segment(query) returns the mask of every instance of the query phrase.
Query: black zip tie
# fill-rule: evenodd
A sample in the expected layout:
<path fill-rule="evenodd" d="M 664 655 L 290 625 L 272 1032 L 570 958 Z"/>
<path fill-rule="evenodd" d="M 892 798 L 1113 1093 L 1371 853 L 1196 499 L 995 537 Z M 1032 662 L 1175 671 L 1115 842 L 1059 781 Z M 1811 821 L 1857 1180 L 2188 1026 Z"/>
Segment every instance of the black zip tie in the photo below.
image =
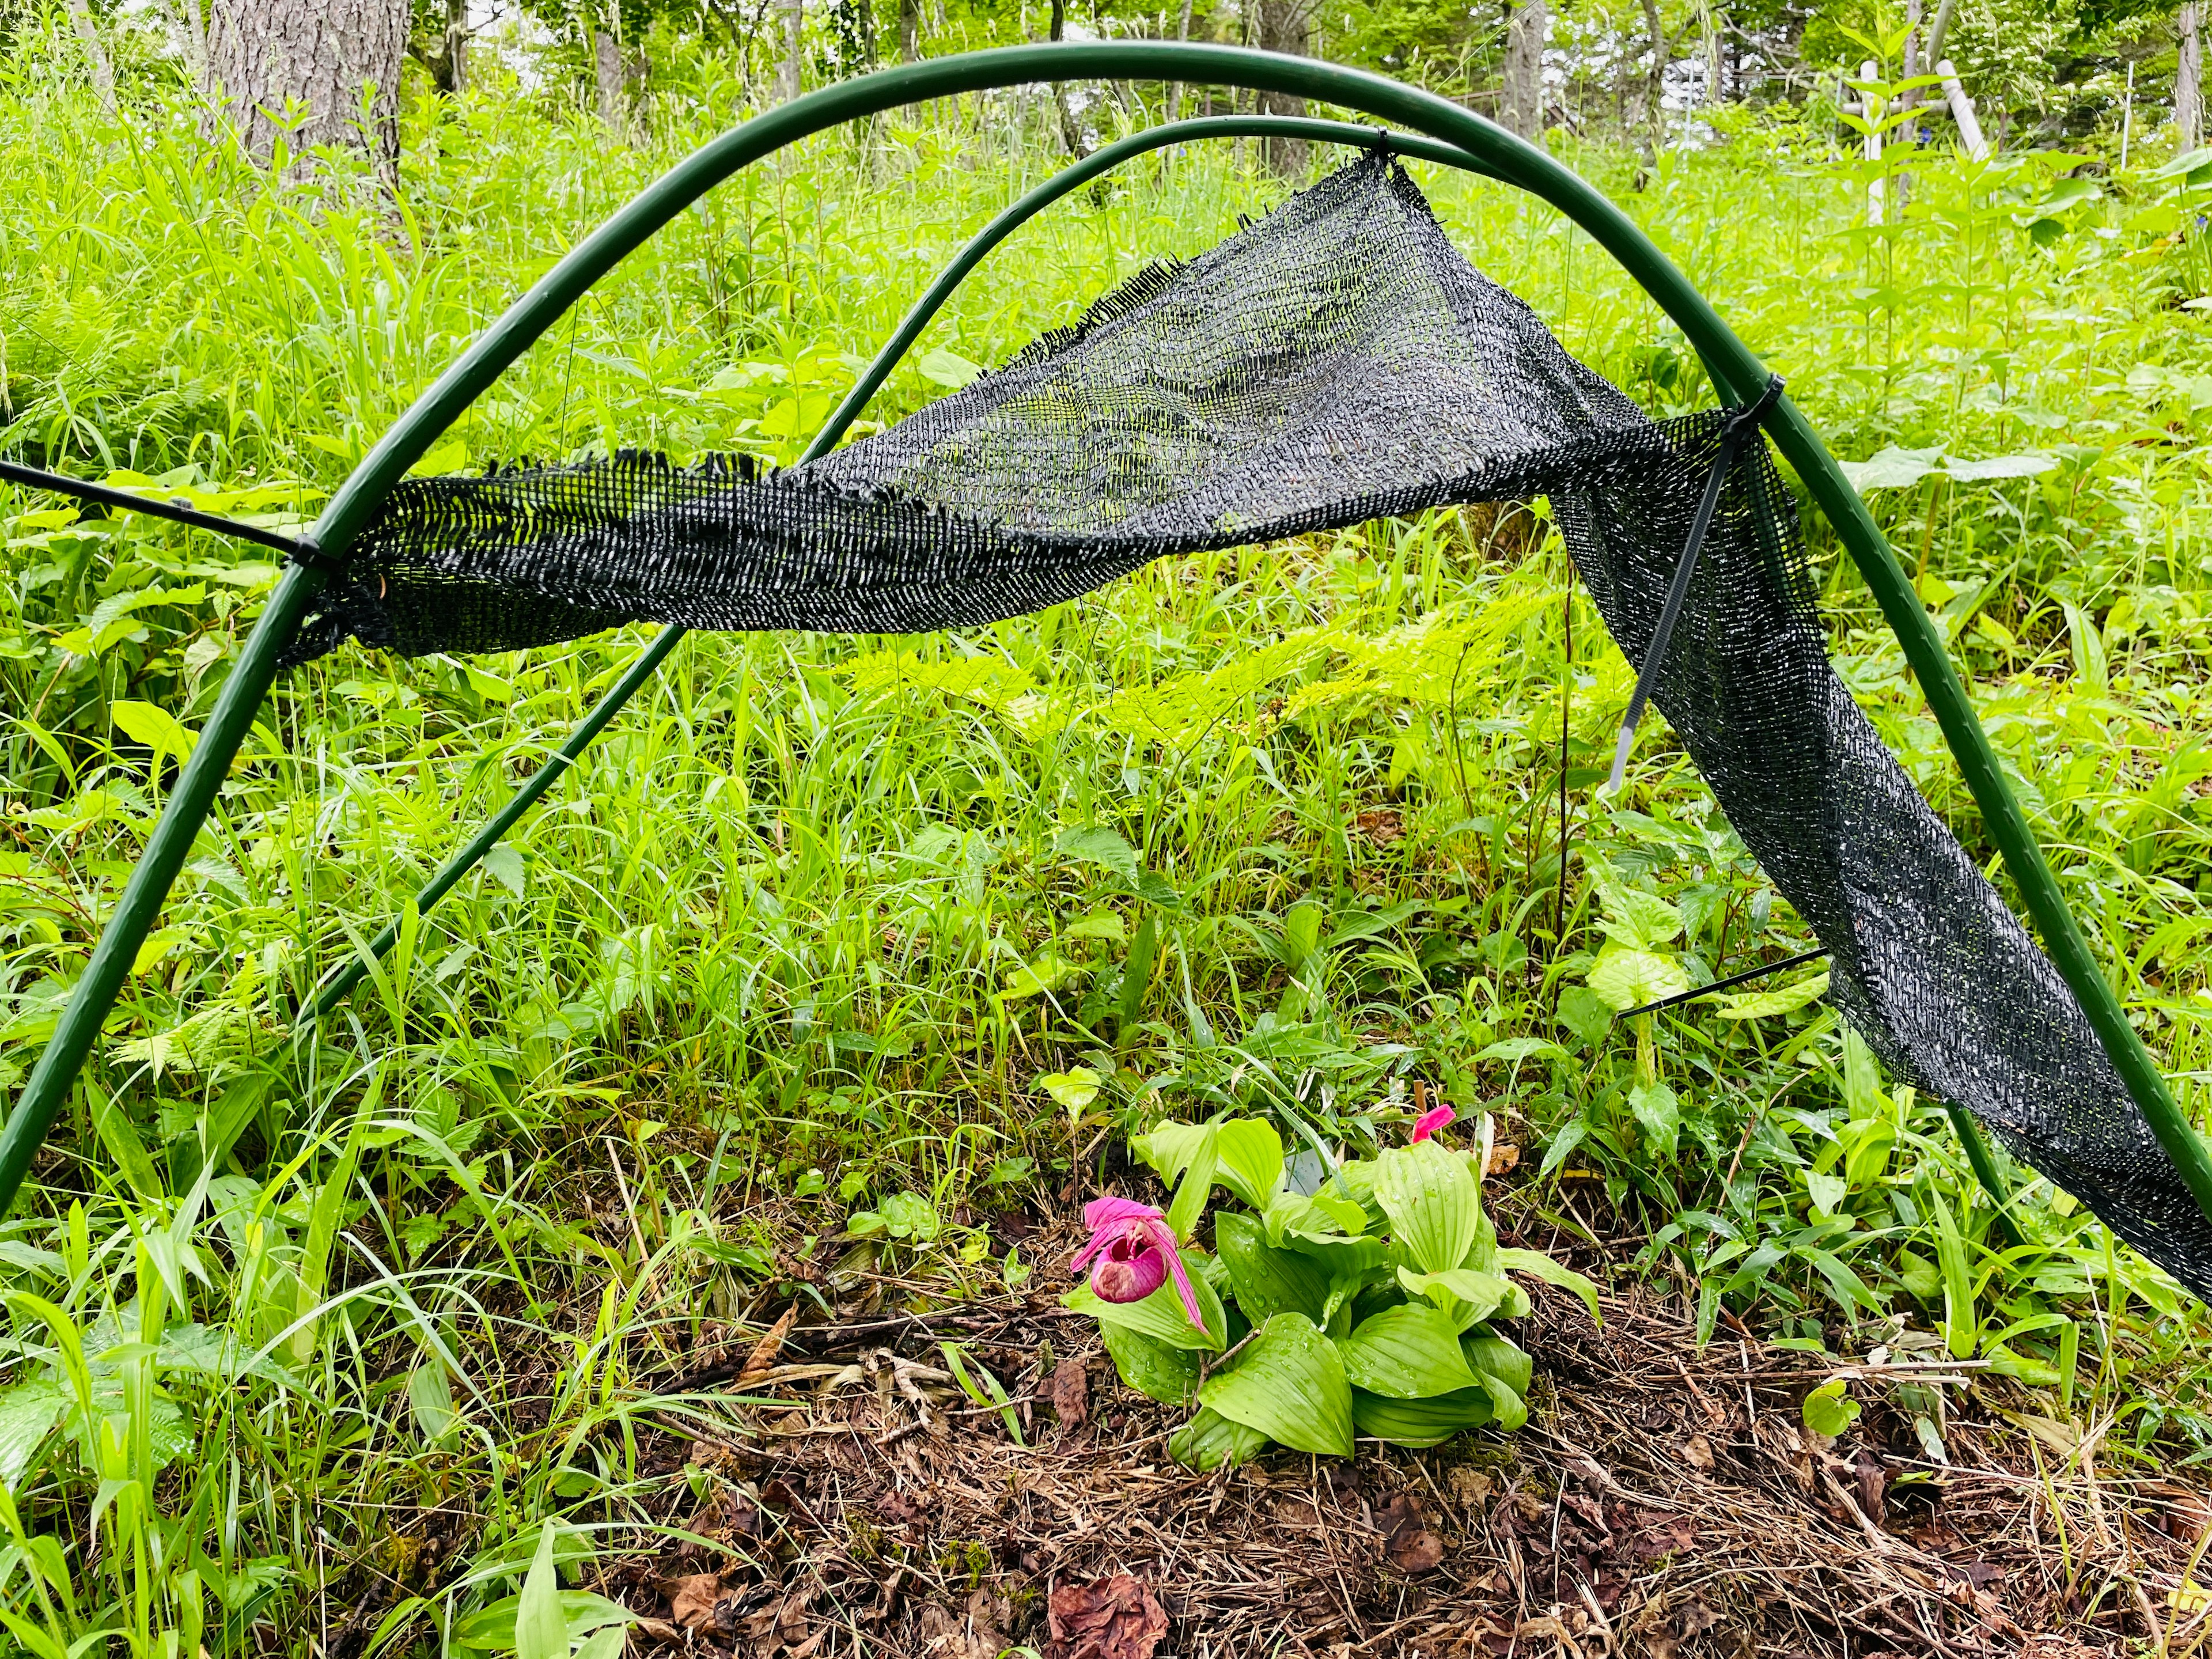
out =
<path fill-rule="evenodd" d="M 1617 1018 L 1625 1020 L 1723 991 L 1758 978 L 1826 957 L 1829 954 L 1826 947 L 1819 947 L 1771 963 L 1761 964 L 1705 985 L 1626 1011 Z"/>
<path fill-rule="evenodd" d="M 1682 556 L 1678 562 L 1618 737 L 1614 762 L 1605 790 L 1616 795 L 1623 786 L 1626 765 L 1635 734 L 1686 599 L 1689 586 L 1724 484 L 1742 441 L 1757 429 L 1784 390 L 1781 376 L 1772 375 L 1758 399 L 1732 410 L 1722 430 L 1718 452 L 1708 476 Z"/>
<path fill-rule="evenodd" d="M 331 577 L 343 575 L 343 564 L 325 554 L 310 538 L 292 537 L 170 501 L 138 495 L 13 462 L 0 460 L 0 478 L 21 486 L 69 495 L 107 507 L 160 518 L 246 540 L 284 553 L 290 561 Z"/>

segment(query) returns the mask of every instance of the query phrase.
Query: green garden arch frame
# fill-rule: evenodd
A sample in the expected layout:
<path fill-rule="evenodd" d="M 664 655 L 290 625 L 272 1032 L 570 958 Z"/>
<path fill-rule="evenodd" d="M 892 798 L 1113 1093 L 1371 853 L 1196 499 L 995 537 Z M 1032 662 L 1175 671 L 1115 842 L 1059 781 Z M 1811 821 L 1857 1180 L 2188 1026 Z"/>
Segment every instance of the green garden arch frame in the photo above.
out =
<path fill-rule="evenodd" d="M 1237 47 L 1161 41 L 1036 44 L 921 61 L 824 88 L 731 129 L 663 175 L 578 246 L 502 315 L 404 413 L 338 489 L 304 540 L 309 555 L 342 556 L 398 482 L 506 368 L 599 280 L 697 197 L 754 161 L 817 131 L 927 99 L 1046 82 L 1138 79 L 1224 85 L 1308 99 L 1389 121 L 1419 136 L 1391 142 L 1404 153 L 1468 167 L 1528 191 L 1564 213 L 1610 253 L 1683 332 L 1725 401 L 1748 405 L 1767 385 L 1770 373 L 1665 255 L 1607 198 L 1542 149 L 1441 97 L 1357 69 Z M 2045 947 L 2128 1091 L 2201 1207 L 2212 1217 L 2212 1162 L 2100 968 L 2014 795 L 1937 631 L 1871 515 L 1802 413 L 1784 396 L 1766 422 L 1767 432 L 1834 529 L 1895 634 Z M 246 645 L 27 1085 L 0 1134 L 0 1213 L 9 1206 L 91 1050 L 142 942 L 152 928 L 276 674 L 279 658 L 327 578 L 313 556 L 288 565 Z M 593 738 L 682 637 L 667 629 L 624 674 L 554 757 L 416 898 L 427 909 Z M 1065 172 L 997 221 L 1009 229 L 1047 203 L 1137 150 L 1114 145 Z M 825 451 L 874 388 L 863 377 L 814 447 Z M 902 351 L 925 321 L 912 313 L 885 352 Z M 1985 1185 L 1992 1174 L 1978 1134 L 1966 1139 Z M 932 291 L 949 293 L 974 260 L 949 269 Z M 1193 121 L 1139 149 L 1201 135 Z M 314 1001 L 319 1012 L 344 992 L 335 979 Z M 898 358 L 880 356 L 869 373 L 887 374 Z M 1308 135 L 1341 140 L 1352 128 Z"/>

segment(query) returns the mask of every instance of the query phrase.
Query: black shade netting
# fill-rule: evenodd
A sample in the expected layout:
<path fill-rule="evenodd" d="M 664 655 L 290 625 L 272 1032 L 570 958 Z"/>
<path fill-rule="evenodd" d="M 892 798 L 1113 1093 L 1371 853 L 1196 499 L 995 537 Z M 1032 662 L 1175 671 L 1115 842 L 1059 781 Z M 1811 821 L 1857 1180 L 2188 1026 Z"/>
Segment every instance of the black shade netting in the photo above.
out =
<path fill-rule="evenodd" d="M 1266 541 L 1444 505 L 1548 495 L 1570 550 L 1623 651 L 1642 663 L 1729 416 L 1721 411 L 1656 424 L 1564 349 L 1528 307 L 1467 263 L 1399 166 L 1370 154 L 1188 264 L 1152 266 L 1000 369 L 880 434 L 780 474 L 722 459 L 682 470 L 647 456 L 403 483 L 355 546 L 292 651 L 304 661 L 353 636 L 409 654 L 513 649 L 641 620 L 708 629 L 906 633 L 988 623 L 1070 599 L 1156 558 Z M 2150 1133 L 2062 979 L 1893 759 L 1829 665 L 1793 507 L 1760 442 L 1734 466 L 1653 693 L 1747 846 L 1832 956 L 1832 998 L 1899 1076 L 1977 1115 L 2002 1140 L 2201 1295 L 2212 1294 L 2212 1229 Z"/>

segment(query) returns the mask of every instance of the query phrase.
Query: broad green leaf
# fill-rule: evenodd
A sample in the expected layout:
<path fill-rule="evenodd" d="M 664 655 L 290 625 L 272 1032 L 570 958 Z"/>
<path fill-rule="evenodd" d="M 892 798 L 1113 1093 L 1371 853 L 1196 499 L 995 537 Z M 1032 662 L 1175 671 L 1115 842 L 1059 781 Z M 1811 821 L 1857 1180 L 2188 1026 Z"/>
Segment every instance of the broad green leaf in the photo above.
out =
<path fill-rule="evenodd" d="M 1599 927 L 1609 939 L 1633 951 L 1656 951 L 1681 935 L 1683 923 L 1677 906 L 1659 896 L 1626 885 L 1607 873 L 1595 873 L 1604 910 Z"/>
<path fill-rule="evenodd" d="M 1394 1239 L 1423 1271 L 1435 1273 L 1457 1268 L 1477 1239 L 1480 1218 L 1479 1188 L 1468 1158 L 1427 1140 L 1410 1146 L 1383 1151 L 1376 1160 L 1375 1194 L 1390 1221 Z"/>
<path fill-rule="evenodd" d="M 1329 1285 L 1329 1274 L 1310 1256 L 1267 1244 L 1260 1223 L 1250 1216 L 1226 1212 L 1216 1214 L 1214 1241 L 1219 1261 L 1224 1263 L 1238 1307 L 1248 1320 L 1256 1326 L 1279 1312 L 1300 1312 L 1318 1324 L 1326 1323 L 1324 1308 Z"/>
<path fill-rule="evenodd" d="M 1271 1443 L 1266 1432 L 1225 1418 L 1212 1408 L 1201 1408 L 1191 1419 L 1169 1436 L 1168 1454 L 1180 1462 L 1205 1473 L 1226 1464 L 1240 1464 L 1259 1453 Z"/>
<path fill-rule="evenodd" d="M 33 1376 L 31 1379 L 0 1391 L 0 1485 L 11 1492 L 19 1492 L 37 1454 L 63 1418 L 70 1399 L 63 1388 L 48 1376 Z"/>
<path fill-rule="evenodd" d="M 1830 986 L 1830 975 L 1825 969 L 1789 986 L 1747 994 L 1723 994 L 1715 1000 L 1715 1012 L 1722 1018 L 1736 1020 L 1771 1017 L 1796 1012 L 1826 996 Z"/>
<path fill-rule="evenodd" d="M 1439 1273 L 1419 1273 L 1402 1267 L 1398 1271 L 1399 1282 L 1408 1292 L 1426 1297 L 1431 1304 L 1454 1316 L 1460 1328 L 1492 1316 L 1519 1317 L 1529 1310 L 1526 1294 L 1499 1273 L 1469 1268 L 1449 1269 Z"/>
<path fill-rule="evenodd" d="M 1423 1400 L 1399 1400 L 1355 1389 L 1352 1395 L 1354 1420 L 1358 1434 L 1412 1448 L 1435 1446 L 1457 1433 L 1488 1425 L 1496 1413 L 1489 1389 L 1477 1386 Z"/>
<path fill-rule="evenodd" d="M 1172 1275 L 1151 1294 L 1139 1301 L 1123 1304 L 1109 1303 L 1097 1297 L 1086 1283 L 1062 1297 L 1062 1305 L 1108 1323 L 1121 1325 L 1180 1349 L 1221 1352 L 1226 1347 L 1227 1316 L 1218 1297 L 1198 1267 L 1194 1253 L 1185 1251 L 1182 1256 L 1196 1300 L 1206 1318 L 1205 1330 L 1191 1325 Z"/>
<path fill-rule="evenodd" d="M 1662 1158 L 1672 1160 L 1676 1150 L 1680 1117 L 1679 1102 L 1672 1088 L 1662 1082 L 1632 1087 L 1628 1097 L 1633 1115 L 1644 1133 L 1646 1150 Z"/>
<path fill-rule="evenodd" d="M 1388 1309 L 1370 1316 L 1337 1345 L 1347 1378 L 1357 1387 L 1395 1399 L 1417 1399 L 1444 1395 L 1477 1383 L 1459 1346 L 1459 1327 L 1445 1312 L 1431 1304 L 1419 1301 Z"/>
<path fill-rule="evenodd" d="M 1475 1060 L 1518 1062 L 1537 1057 L 1568 1059 L 1565 1050 L 1558 1044 L 1547 1039 L 1525 1036 L 1493 1042 L 1475 1054 Z"/>
<path fill-rule="evenodd" d="M 486 874 L 517 897 L 522 896 L 526 888 L 527 874 L 526 861 L 520 850 L 513 845 L 502 843 L 489 849 L 481 862 Z"/>
<path fill-rule="evenodd" d="M 1809 1170 L 1806 1173 L 1807 1188 L 1812 1207 L 1822 1216 L 1831 1215 L 1841 1209 L 1848 1195 L 1848 1182 L 1843 1176 Z"/>
<path fill-rule="evenodd" d="M 1103 1080 L 1098 1073 L 1089 1067 L 1079 1066 L 1066 1073 L 1040 1074 L 1036 1081 L 1053 1100 L 1073 1115 L 1079 1115 L 1097 1099 Z"/>
<path fill-rule="evenodd" d="M 1862 1407 L 1849 1397 L 1846 1382 L 1839 1377 L 1810 1391 L 1802 1404 L 1801 1413 L 1805 1426 L 1814 1432 L 1832 1439 L 1843 1435 L 1859 1417 Z"/>
<path fill-rule="evenodd" d="M 1163 1120 L 1146 1133 L 1131 1138 L 1131 1150 L 1159 1176 L 1163 1182 L 1172 1188 L 1210 1131 L 1208 1126 L 1188 1124 L 1172 1120 Z"/>
<path fill-rule="evenodd" d="M 1474 1334 L 1461 1339 L 1462 1354 L 1472 1370 L 1479 1376 L 1503 1382 L 1518 1395 L 1526 1394 L 1533 1379 L 1534 1363 L 1532 1357 L 1508 1339 L 1489 1334 Z"/>
<path fill-rule="evenodd" d="M 1127 883 L 1135 884 L 1139 868 L 1136 852 L 1119 832 L 1106 827 L 1090 827 L 1063 830 L 1056 841 L 1054 851 L 1059 856 L 1098 866 L 1122 877 Z"/>
<path fill-rule="evenodd" d="M 1595 1324 L 1603 1327 L 1595 1283 L 1538 1251 L 1519 1249 L 1501 1249 L 1497 1255 L 1498 1266 L 1504 1270 L 1526 1273 L 1542 1281 L 1574 1292 L 1583 1300 Z"/>
<path fill-rule="evenodd" d="M 1526 1424 L 1528 1410 L 1523 1395 L 1502 1378 L 1490 1373 L 1478 1371 L 1480 1384 L 1489 1395 L 1495 1413 L 1495 1419 L 1501 1430 L 1510 1433 L 1516 1431 Z"/>
<path fill-rule="evenodd" d="M 923 378 L 937 385 L 951 389 L 963 388 L 985 373 L 981 366 L 944 348 L 935 348 L 917 359 L 915 368 Z"/>
<path fill-rule="evenodd" d="M 196 745 L 196 735 L 181 726 L 167 711 L 152 703 L 119 699 L 110 705 L 109 713 L 113 723 L 129 737 L 152 750 L 181 762 L 189 757 Z"/>
<path fill-rule="evenodd" d="M 1854 489 L 1863 494 L 1874 489 L 1902 489 L 1916 485 L 1941 465 L 1941 448 L 1905 449 L 1887 446 L 1865 461 L 1841 461 L 1841 469 Z"/>
<path fill-rule="evenodd" d="M 1087 973 L 1087 969 L 1048 949 L 1031 961 L 1008 972 L 1003 987 L 1005 996 L 1019 999 L 1042 994 L 1059 988 L 1069 981 Z"/>
<path fill-rule="evenodd" d="M 465 1651 L 497 1656 L 517 1652 L 519 1595 L 509 1595 L 489 1604 L 460 1620 L 453 1632 L 453 1647 Z M 595 1593 L 579 1590 L 562 1590 L 557 1599 L 565 1627 L 571 1639 L 610 1627 L 623 1628 L 634 1617 L 626 1607 Z"/>
<path fill-rule="evenodd" d="M 1140 1393 L 1164 1404 L 1180 1406 L 1188 1403 L 1199 1382 L 1199 1362 L 1191 1352 L 1171 1346 L 1119 1323 L 1101 1322 L 1101 1336 L 1123 1382 Z"/>
<path fill-rule="evenodd" d="M 560 1605 L 558 1577 L 555 1558 L 556 1527 L 550 1519 L 541 1526 L 539 1545 L 519 1597 L 515 1621 L 515 1659 L 569 1659 L 569 1637 L 563 1611 Z"/>
<path fill-rule="evenodd" d="M 1264 1210 L 1280 1184 L 1284 1158 L 1282 1138 L 1272 1124 L 1257 1118 L 1237 1118 L 1219 1124 L 1217 1147 L 1218 1164 L 1215 1178 L 1255 1210 Z"/>
<path fill-rule="evenodd" d="M 1258 1430 L 1292 1449 L 1349 1456 L 1353 1447 L 1350 1389 L 1338 1350 L 1308 1318 L 1292 1312 L 1273 1316 L 1228 1368 L 1212 1376 L 1200 1390 L 1200 1401 L 1231 1419 Z"/>
<path fill-rule="evenodd" d="M 160 1171 L 123 1107 L 88 1078 L 84 1084 L 91 1102 L 93 1123 L 97 1138 L 130 1187 L 143 1200 L 158 1199 L 165 1191 Z"/>
<path fill-rule="evenodd" d="M 1672 956 L 1627 947 L 1610 939 L 1600 951 L 1586 978 L 1590 990 L 1617 1012 L 1641 1007 L 1692 989 L 1692 983 L 1686 969 Z"/>
<path fill-rule="evenodd" d="M 1218 1166 L 1218 1128 L 1207 1127 L 1178 1184 L 1167 1212 L 1168 1227 L 1177 1241 L 1188 1240 L 1194 1233 L 1205 1212 Z"/>
<path fill-rule="evenodd" d="M 2058 467 L 2057 457 L 2027 453 L 1990 457 L 1978 460 L 1948 459 L 1943 470 L 1954 483 L 1966 483 L 2037 476 Z"/>

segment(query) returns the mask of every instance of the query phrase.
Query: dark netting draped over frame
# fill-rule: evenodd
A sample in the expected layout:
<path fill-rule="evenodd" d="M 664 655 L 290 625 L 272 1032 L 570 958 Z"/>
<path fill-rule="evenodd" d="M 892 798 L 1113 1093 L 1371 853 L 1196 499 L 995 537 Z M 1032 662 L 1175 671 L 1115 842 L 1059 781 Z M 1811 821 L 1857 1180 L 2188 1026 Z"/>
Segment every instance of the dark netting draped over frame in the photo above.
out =
<path fill-rule="evenodd" d="M 1353 524 L 1439 505 L 1549 494 L 1571 552 L 1626 655 L 1644 660 L 1729 418 L 1725 410 L 1658 424 L 1565 352 L 1528 307 L 1465 262 L 1397 164 L 1370 154 L 1188 264 L 1154 266 L 997 372 L 879 434 L 780 474 L 720 462 L 683 470 L 646 457 L 402 483 L 355 545 L 292 650 L 303 661 L 351 636 L 409 653 L 508 649 L 641 620 L 714 629 L 910 632 L 993 621 L 1079 595 L 1152 559 Z M 2203 1297 L 2212 1297 L 2212 1228 L 2136 1106 L 2066 984 L 1898 766 L 1829 665 L 1792 507 L 1760 441 L 1732 468 L 1652 692 L 1747 847 L 1832 955 L 1832 998 L 1899 1076 L 1974 1113 L 2009 1146 Z"/>

